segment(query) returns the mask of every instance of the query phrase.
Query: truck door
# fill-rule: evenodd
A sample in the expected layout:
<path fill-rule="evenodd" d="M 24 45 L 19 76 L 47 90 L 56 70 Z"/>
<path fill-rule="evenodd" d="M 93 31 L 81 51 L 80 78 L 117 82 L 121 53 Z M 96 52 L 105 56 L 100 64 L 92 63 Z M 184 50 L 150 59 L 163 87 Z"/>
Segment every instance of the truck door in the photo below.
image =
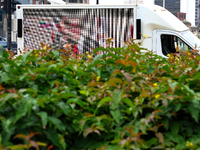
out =
<path fill-rule="evenodd" d="M 192 50 L 191 45 L 191 44 L 186 41 L 188 40 L 186 40 L 177 32 L 167 30 L 163 30 L 157 29 L 153 31 L 153 48 L 156 52 L 158 55 L 166 57 L 168 53 L 169 54 L 172 53 L 177 53 L 175 52 L 181 51 Z"/>

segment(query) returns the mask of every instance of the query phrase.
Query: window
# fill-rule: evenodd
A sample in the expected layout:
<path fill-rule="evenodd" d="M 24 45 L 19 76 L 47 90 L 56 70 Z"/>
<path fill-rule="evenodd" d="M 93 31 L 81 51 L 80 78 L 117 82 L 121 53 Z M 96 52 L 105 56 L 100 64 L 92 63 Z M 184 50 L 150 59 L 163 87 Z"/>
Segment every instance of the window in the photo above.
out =
<path fill-rule="evenodd" d="M 0 37 L 0 41 L 6 41 L 6 38 L 4 37 Z"/>
<path fill-rule="evenodd" d="M 161 41 L 162 49 L 162 53 L 166 56 L 168 55 L 166 54 L 175 53 L 179 51 L 185 51 L 189 49 L 192 50 L 192 48 L 187 45 L 183 40 L 176 36 L 172 35 L 161 35 Z"/>
<path fill-rule="evenodd" d="M 69 3 L 83 3 L 83 0 L 69 0 Z"/>
<path fill-rule="evenodd" d="M 3 14 L 0 10 L 0 21 L 2 21 L 2 14 Z"/>

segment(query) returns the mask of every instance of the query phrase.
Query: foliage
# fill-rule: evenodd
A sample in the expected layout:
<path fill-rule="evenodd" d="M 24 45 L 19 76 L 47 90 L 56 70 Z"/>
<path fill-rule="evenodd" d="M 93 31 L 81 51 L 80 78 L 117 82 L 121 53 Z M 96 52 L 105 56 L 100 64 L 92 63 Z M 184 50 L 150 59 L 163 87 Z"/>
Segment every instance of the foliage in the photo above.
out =
<path fill-rule="evenodd" d="M 39 50 L 29 51 L 15 58 L 5 50 L 0 52 L 0 141 L 0 146 L 2 150 L 11 149 L 29 149 L 29 147 L 35 147 L 36 149 L 59 150 L 64 150 L 68 149 L 73 150 L 105 150 L 116 149 L 120 150 L 159 149 L 168 149 L 173 150 L 180 149 L 198 149 L 200 137 L 199 114 L 200 110 L 199 106 L 200 96 L 200 56 L 195 51 L 189 52 L 181 52 L 178 54 L 172 54 L 167 58 L 163 58 L 134 44 L 126 43 L 126 48 L 99 48 L 94 50 L 92 54 L 86 54 L 76 57 L 70 55 L 70 52 L 65 50 L 53 51 L 48 47 L 43 44 L 44 50 Z M 61 56 L 58 52 L 63 52 Z M 95 55 L 100 52 L 101 54 Z"/>

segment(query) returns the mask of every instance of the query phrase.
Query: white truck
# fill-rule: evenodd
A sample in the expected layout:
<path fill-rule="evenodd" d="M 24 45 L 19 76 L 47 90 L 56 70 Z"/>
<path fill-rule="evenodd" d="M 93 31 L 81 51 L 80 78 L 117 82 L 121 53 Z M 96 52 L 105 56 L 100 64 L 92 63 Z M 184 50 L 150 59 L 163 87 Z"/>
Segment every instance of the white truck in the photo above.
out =
<path fill-rule="evenodd" d="M 83 53 L 102 46 L 106 47 L 106 39 L 111 38 L 113 39 L 112 47 L 123 47 L 125 42 L 128 40 L 133 39 L 137 42 L 142 41 L 142 36 L 140 35 L 151 37 L 146 39 L 142 43 L 143 47 L 153 51 L 159 55 L 165 57 L 170 53 L 175 53 L 177 48 L 182 50 L 191 49 L 199 49 L 200 45 L 200 41 L 183 23 L 167 10 L 157 5 L 106 5 L 17 5 L 17 10 L 18 34 L 17 36 L 18 50 L 27 48 L 30 49 L 43 49 L 40 45 L 42 42 L 45 44 L 49 43 L 50 46 L 56 49 L 62 48 L 66 44 L 72 44 L 72 50 L 77 54 Z"/>

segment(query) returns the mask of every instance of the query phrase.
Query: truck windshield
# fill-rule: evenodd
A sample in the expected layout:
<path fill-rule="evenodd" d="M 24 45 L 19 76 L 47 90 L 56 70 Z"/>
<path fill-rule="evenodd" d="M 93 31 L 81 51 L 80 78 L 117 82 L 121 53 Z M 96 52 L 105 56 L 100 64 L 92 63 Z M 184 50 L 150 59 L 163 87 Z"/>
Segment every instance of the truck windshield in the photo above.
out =
<path fill-rule="evenodd" d="M 195 45 L 197 49 L 200 50 L 200 39 L 199 39 L 190 31 L 184 31 L 186 32 L 181 32 L 182 36 L 186 39 L 195 47 Z"/>

